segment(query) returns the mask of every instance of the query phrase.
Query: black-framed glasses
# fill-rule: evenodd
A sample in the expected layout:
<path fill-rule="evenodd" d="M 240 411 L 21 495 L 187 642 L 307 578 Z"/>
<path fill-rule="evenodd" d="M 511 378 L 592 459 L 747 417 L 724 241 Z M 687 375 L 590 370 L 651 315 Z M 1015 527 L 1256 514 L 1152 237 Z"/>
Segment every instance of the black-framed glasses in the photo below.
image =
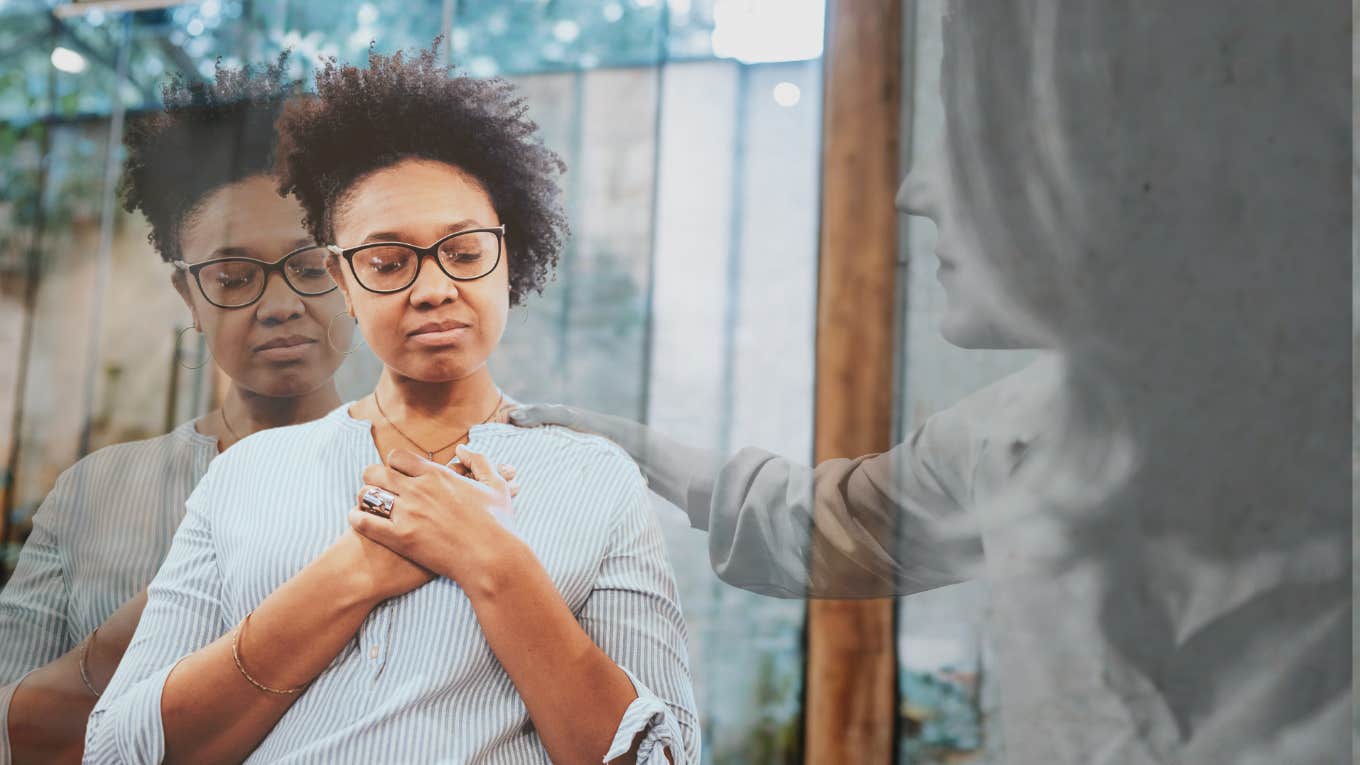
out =
<path fill-rule="evenodd" d="M 193 276 L 202 294 L 209 303 L 220 308 L 239 308 L 248 306 L 259 300 L 264 293 L 269 274 L 278 271 L 292 290 L 301 296 L 312 297 L 328 293 L 337 287 L 326 266 L 329 249 L 314 245 L 293 250 L 271 264 L 252 258 L 233 256 L 189 264 L 182 260 L 170 261 L 177 268 Z"/>
<path fill-rule="evenodd" d="M 422 258 L 432 257 L 446 276 L 457 281 L 469 281 L 479 279 L 494 271 L 501 257 L 505 225 L 486 228 L 464 229 L 448 234 L 425 248 L 401 242 L 371 242 L 347 248 L 329 244 L 329 250 L 347 261 L 357 282 L 367 291 L 383 294 L 399 292 L 411 286 L 417 278 Z"/>

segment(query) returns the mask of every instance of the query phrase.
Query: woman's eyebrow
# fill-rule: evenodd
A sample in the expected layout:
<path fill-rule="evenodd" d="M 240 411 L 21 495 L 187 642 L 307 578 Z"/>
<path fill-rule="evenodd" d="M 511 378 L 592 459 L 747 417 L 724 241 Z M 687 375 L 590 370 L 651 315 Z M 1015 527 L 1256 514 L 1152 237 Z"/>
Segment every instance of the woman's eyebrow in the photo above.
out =
<path fill-rule="evenodd" d="M 377 242 L 381 241 L 410 243 L 401 233 L 392 231 L 378 231 L 369 234 L 362 239 L 361 243 Z M 473 228 L 485 228 L 483 224 L 473 219 L 465 219 L 449 224 L 441 229 L 440 236 L 458 231 Z"/>
<path fill-rule="evenodd" d="M 250 257 L 250 251 L 247 247 L 227 245 L 216 248 L 203 260 L 209 260 L 232 257 Z"/>
<path fill-rule="evenodd" d="M 232 257 L 241 257 L 264 260 L 264 258 L 256 257 L 255 250 L 249 247 L 236 245 L 224 245 L 213 250 L 204 260 L 209 260 Z M 314 241 L 306 237 L 299 237 L 275 253 L 269 253 L 277 259 L 294 250 L 314 245 Z"/>

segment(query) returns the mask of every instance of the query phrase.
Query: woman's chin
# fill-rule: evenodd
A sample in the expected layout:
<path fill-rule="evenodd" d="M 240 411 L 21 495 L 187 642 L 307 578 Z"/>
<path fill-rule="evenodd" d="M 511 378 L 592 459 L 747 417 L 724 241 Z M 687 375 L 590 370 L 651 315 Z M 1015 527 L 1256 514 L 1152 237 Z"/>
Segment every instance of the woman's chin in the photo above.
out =
<path fill-rule="evenodd" d="M 257 395 L 272 398 L 293 398 L 310 394 L 331 381 L 335 369 L 329 370 L 293 370 L 281 373 L 247 375 L 243 377 L 233 377 L 233 383 Z"/>
<path fill-rule="evenodd" d="M 421 354 L 421 357 L 403 359 L 394 363 L 383 359 L 384 365 L 402 377 L 421 382 L 430 383 L 452 382 L 467 377 L 486 363 L 484 359 L 477 363 L 473 363 L 467 358 L 465 353 L 445 349 L 439 354 Z"/>
<path fill-rule="evenodd" d="M 966 349 L 1010 349 L 1027 347 L 1003 328 L 1000 323 L 989 320 L 978 312 L 965 310 L 955 305 L 950 305 L 941 321 L 940 332 L 942 337 L 952 345 Z"/>

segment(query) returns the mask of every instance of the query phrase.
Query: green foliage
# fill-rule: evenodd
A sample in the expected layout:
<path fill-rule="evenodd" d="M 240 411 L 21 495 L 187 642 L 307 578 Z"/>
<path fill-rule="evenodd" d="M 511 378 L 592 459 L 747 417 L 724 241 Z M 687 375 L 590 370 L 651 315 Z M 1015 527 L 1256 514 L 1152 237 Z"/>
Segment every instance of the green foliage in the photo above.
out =
<path fill-rule="evenodd" d="M 788 700 L 797 698 L 801 677 L 789 668 L 780 668 L 771 654 L 765 653 L 760 656 L 753 695 L 758 706 L 754 724 L 744 731 L 746 735 L 738 747 L 730 751 L 714 752 L 713 763 L 745 763 L 777 765 L 795 765 L 802 762 L 801 744 L 802 712 L 796 706 L 790 707 Z"/>
<path fill-rule="evenodd" d="M 898 674 L 901 690 L 900 716 L 901 728 L 900 754 L 904 762 L 920 765 L 931 763 L 960 762 L 959 755 L 979 751 L 982 747 L 982 721 L 973 684 L 942 673 L 903 671 Z"/>

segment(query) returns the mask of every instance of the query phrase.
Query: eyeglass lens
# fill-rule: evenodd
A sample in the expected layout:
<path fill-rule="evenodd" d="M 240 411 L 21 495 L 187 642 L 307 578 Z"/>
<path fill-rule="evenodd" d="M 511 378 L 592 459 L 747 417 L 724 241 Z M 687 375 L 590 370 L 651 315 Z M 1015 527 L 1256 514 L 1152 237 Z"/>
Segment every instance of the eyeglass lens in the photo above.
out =
<path fill-rule="evenodd" d="M 198 280 L 205 296 L 214 304 L 225 307 L 237 307 L 251 304 L 263 294 L 266 282 L 264 265 L 256 261 L 246 260 L 229 260 L 205 265 L 198 273 Z M 319 247 L 295 251 L 283 262 L 283 272 L 286 281 L 293 290 L 304 296 L 324 294 L 336 286 L 326 267 L 327 249 Z"/>
<path fill-rule="evenodd" d="M 396 244 L 385 244 L 359 249 L 351 258 L 356 277 L 364 288 L 379 291 L 391 291 L 403 289 L 415 281 L 420 259 L 416 247 Z M 446 274 L 456 279 L 470 280 L 482 277 L 496 267 L 499 254 L 499 239 L 494 232 L 477 231 L 461 233 L 439 243 L 438 262 Z"/>

